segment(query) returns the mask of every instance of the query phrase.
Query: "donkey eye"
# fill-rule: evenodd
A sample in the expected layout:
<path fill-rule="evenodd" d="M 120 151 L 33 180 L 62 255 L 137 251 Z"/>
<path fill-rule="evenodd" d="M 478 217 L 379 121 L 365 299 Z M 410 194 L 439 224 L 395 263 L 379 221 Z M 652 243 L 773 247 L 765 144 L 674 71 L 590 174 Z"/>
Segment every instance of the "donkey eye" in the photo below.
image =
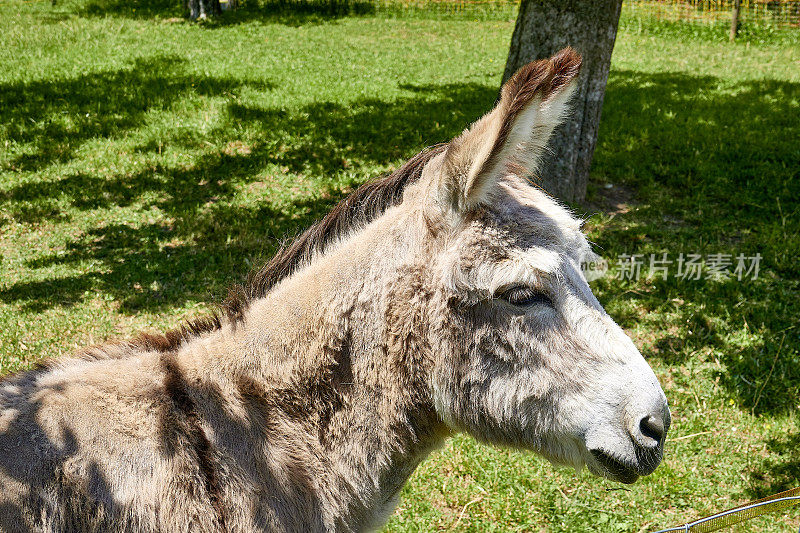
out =
<path fill-rule="evenodd" d="M 532 288 L 527 286 L 518 286 L 503 290 L 495 296 L 513 305 L 521 307 L 527 307 L 539 304 L 544 304 L 553 307 L 553 303 L 550 297 L 541 291 Z"/>

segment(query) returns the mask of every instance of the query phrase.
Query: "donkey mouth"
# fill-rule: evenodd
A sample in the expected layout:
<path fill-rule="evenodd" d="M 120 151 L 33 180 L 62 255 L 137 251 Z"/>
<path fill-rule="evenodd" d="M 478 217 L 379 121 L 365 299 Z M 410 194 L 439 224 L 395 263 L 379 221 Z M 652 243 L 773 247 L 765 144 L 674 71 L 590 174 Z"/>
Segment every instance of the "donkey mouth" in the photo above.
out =
<path fill-rule="evenodd" d="M 632 484 L 639 478 L 639 474 L 637 465 L 630 464 L 599 449 L 594 449 L 589 451 L 597 462 L 599 466 L 594 473 L 612 480 L 627 484 Z M 590 470 L 594 470 L 590 465 Z"/>

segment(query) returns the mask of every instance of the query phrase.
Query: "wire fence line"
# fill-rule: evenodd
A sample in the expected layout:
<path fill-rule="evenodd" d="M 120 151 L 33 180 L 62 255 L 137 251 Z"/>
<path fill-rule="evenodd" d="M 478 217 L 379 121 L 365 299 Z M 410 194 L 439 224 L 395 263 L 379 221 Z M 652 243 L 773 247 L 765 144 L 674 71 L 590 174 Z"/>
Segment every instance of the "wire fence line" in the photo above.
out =
<path fill-rule="evenodd" d="M 397 15 L 442 18 L 459 18 L 481 20 L 514 20 L 518 14 L 519 0 L 272 0 L 289 5 L 300 3 L 324 3 L 351 11 L 371 12 L 388 16 Z M 622 17 L 627 20 L 640 19 L 707 24 L 730 23 L 734 0 L 624 0 Z M 739 19 L 743 24 L 767 25 L 784 28 L 800 28 L 800 0 L 740 0 Z"/>
<path fill-rule="evenodd" d="M 628 0 L 623 3 L 623 9 L 630 16 L 638 16 L 655 18 L 661 20 L 705 23 L 730 22 L 734 0 Z M 747 23 L 768 24 L 780 27 L 791 27 L 800 28 L 800 0 L 740 0 L 739 17 L 742 22 Z"/>
<path fill-rule="evenodd" d="M 719 513 L 689 522 L 682 525 L 660 530 L 654 533 L 684 532 L 691 533 L 709 533 L 773 512 L 784 511 L 800 502 L 800 487 L 798 487 L 738 506 Z"/>

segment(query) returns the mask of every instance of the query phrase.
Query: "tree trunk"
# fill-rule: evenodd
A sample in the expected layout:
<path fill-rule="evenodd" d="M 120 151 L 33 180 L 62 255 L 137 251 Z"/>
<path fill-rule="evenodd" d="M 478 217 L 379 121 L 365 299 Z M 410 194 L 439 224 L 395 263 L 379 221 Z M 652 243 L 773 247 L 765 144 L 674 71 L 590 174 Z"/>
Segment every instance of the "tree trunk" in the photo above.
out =
<path fill-rule="evenodd" d="M 732 5 L 731 22 L 729 39 L 731 42 L 735 41 L 737 35 L 739 18 L 740 10 L 740 0 L 734 0 Z"/>
<path fill-rule="evenodd" d="M 522 0 L 512 39 L 503 81 L 507 80 L 518 68 L 531 61 L 548 57 L 569 44 L 582 55 L 583 63 L 573 103 L 573 112 L 554 133 L 550 143 L 551 155 L 544 159 L 539 173 L 543 189 L 566 201 L 575 202 L 584 200 L 591 161 L 596 143 L 602 105 L 621 8 L 622 0 Z"/>
<path fill-rule="evenodd" d="M 205 19 L 211 17 L 220 15 L 222 11 L 219 0 L 185 0 L 185 4 L 188 17 L 192 20 Z"/>

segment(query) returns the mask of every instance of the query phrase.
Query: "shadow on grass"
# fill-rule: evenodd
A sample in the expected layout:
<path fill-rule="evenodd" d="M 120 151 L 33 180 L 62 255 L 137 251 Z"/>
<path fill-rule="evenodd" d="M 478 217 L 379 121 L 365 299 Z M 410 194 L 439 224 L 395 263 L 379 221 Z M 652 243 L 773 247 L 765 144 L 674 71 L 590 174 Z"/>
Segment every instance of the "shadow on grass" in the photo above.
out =
<path fill-rule="evenodd" d="M 244 84 L 259 90 L 267 90 L 275 87 L 268 82 L 249 81 L 193 75 L 184 71 L 185 60 L 172 56 L 161 56 L 147 59 L 137 59 L 130 68 L 92 73 L 69 79 L 0 84 L 0 126 L 14 142 L 26 145 L 26 153 L 10 160 L 8 164 L 11 170 L 38 171 L 53 163 L 69 161 L 87 140 L 121 135 L 140 127 L 150 112 L 168 108 L 173 104 L 192 95 L 206 96 L 235 95 Z"/>
<path fill-rule="evenodd" d="M 356 0 L 267 0 L 259 2 L 245 2 L 234 10 L 225 10 L 220 16 L 202 21 L 203 25 L 210 28 L 258 21 L 266 23 L 276 23 L 294 27 L 303 25 L 328 23 L 344 17 L 365 15 L 375 13 L 375 3 Z M 81 16 L 115 17 L 137 19 L 185 18 L 180 0 L 156 0 L 152 1 L 136 0 L 91 0 L 87 3 L 75 8 L 75 12 Z M 185 23 L 191 23 L 187 18 Z"/>
<path fill-rule="evenodd" d="M 659 333 L 645 353 L 670 365 L 682 364 L 693 358 L 718 358 L 726 370 L 719 375 L 720 383 L 744 407 L 763 414 L 792 408 L 800 391 L 800 331 L 791 330 L 800 312 L 800 279 L 795 258 L 800 254 L 800 181 L 800 147 L 794 139 L 800 138 L 800 84 L 769 80 L 744 82 L 721 88 L 726 83 L 718 78 L 680 73 L 647 73 L 614 70 L 609 78 L 593 172 L 600 182 L 623 183 L 638 190 L 635 214 L 624 215 L 597 239 L 601 253 L 614 263 L 618 254 L 642 253 L 646 263 L 650 254 L 667 252 L 674 262 L 680 253 L 761 255 L 759 276 L 723 281 L 676 279 L 677 265 L 672 263 L 669 279 L 631 285 L 614 280 L 601 280 L 600 285 L 607 294 L 601 299 L 624 327 L 633 327 L 649 316 L 668 316 L 670 324 L 658 324 Z"/>
<path fill-rule="evenodd" d="M 388 102 L 373 98 L 363 99 L 348 107 L 332 102 L 316 103 L 291 112 L 248 105 L 245 99 L 229 98 L 221 128 L 207 133 L 204 138 L 227 141 L 234 130 L 254 128 L 264 133 L 261 141 L 242 148 L 203 150 L 189 165 L 156 163 L 134 173 L 124 172 L 101 178 L 79 170 L 50 181 L 34 181 L 11 187 L 0 193 L 0 207 L 18 222 L 37 224 L 68 217 L 72 213 L 142 204 L 143 211 L 156 207 L 166 221 L 139 224 L 99 223 L 69 241 L 63 251 L 44 254 L 26 264 L 30 268 L 65 266 L 73 273 L 61 277 L 15 283 L 0 289 L 0 299 L 39 312 L 55 306 L 72 305 L 94 292 L 112 295 L 124 312 L 155 311 L 194 301 L 223 298 L 227 287 L 243 278 L 249 270 L 273 251 L 281 239 L 296 233 L 327 212 L 341 198 L 348 179 L 362 167 L 397 163 L 425 146 L 452 137 L 490 105 L 496 96 L 496 88 L 467 83 L 450 85 L 405 87 L 411 96 Z M 28 86 L 2 88 L 0 95 L 25 107 L 8 111 L 5 118 L 17 128 L 16 139 L 32 148 L 30 158 L 12 163 L 18 168 L 39 169 L 73 156 L 82 141 L 98 137 L 120 136 L 143 125 L 148 110 L 155 106 L 166 107 L 195 89 L 212 96 L 235 91 L 251 83 L 185 76 L 172 59 L 163 59 L 150 71 L 141 62 L 132 69 L 41 86 L 45 93 L 34 102 L 15 100 L 17 92 L 31 90 Z M 305 199 L 293 200 L 290 209 L 277 210 L 266 196 L 255 206 L 240 206 L 233 197 L 244 187 L 270 191 L 274 184 L 253 183 L 254 177 L 267 166 L 278 167 L 288 176 L 314 178 L 315 193 Z M 66 114 L 82 115 L 87 108 L 106 117 L 99 125 L 88 124 L 72 138 L 64 127 L 42 128 L 36 125 Z M 150 161 L 161 161 L 156 144 L 146 143 L 138 148 Z M 69 137 L 69 151 L 54 156 L 47 147 Z M 176 137 L 166 142 L 180 146 L 198 144 L 197 140 Z M 252 83 L 257 90 L 270 90 L 271 85 Z M 131 92 L 130 85 L 142 86 L 138 93 Z M 35 120 L 25 123 L 24 115 L 34 116 Z M 78 88 L 89 84 L 88 93 Z"/>
<path fill-rule="evenodd" d="M 767 449 L 773 456 L 766 460 L 750 474 L 751 487 L 748 495 L 753 498 L 761 498 L 800 486 L 800 435 L 788 435 L 782 438 L 774 438 L 767 440 Z"/>

